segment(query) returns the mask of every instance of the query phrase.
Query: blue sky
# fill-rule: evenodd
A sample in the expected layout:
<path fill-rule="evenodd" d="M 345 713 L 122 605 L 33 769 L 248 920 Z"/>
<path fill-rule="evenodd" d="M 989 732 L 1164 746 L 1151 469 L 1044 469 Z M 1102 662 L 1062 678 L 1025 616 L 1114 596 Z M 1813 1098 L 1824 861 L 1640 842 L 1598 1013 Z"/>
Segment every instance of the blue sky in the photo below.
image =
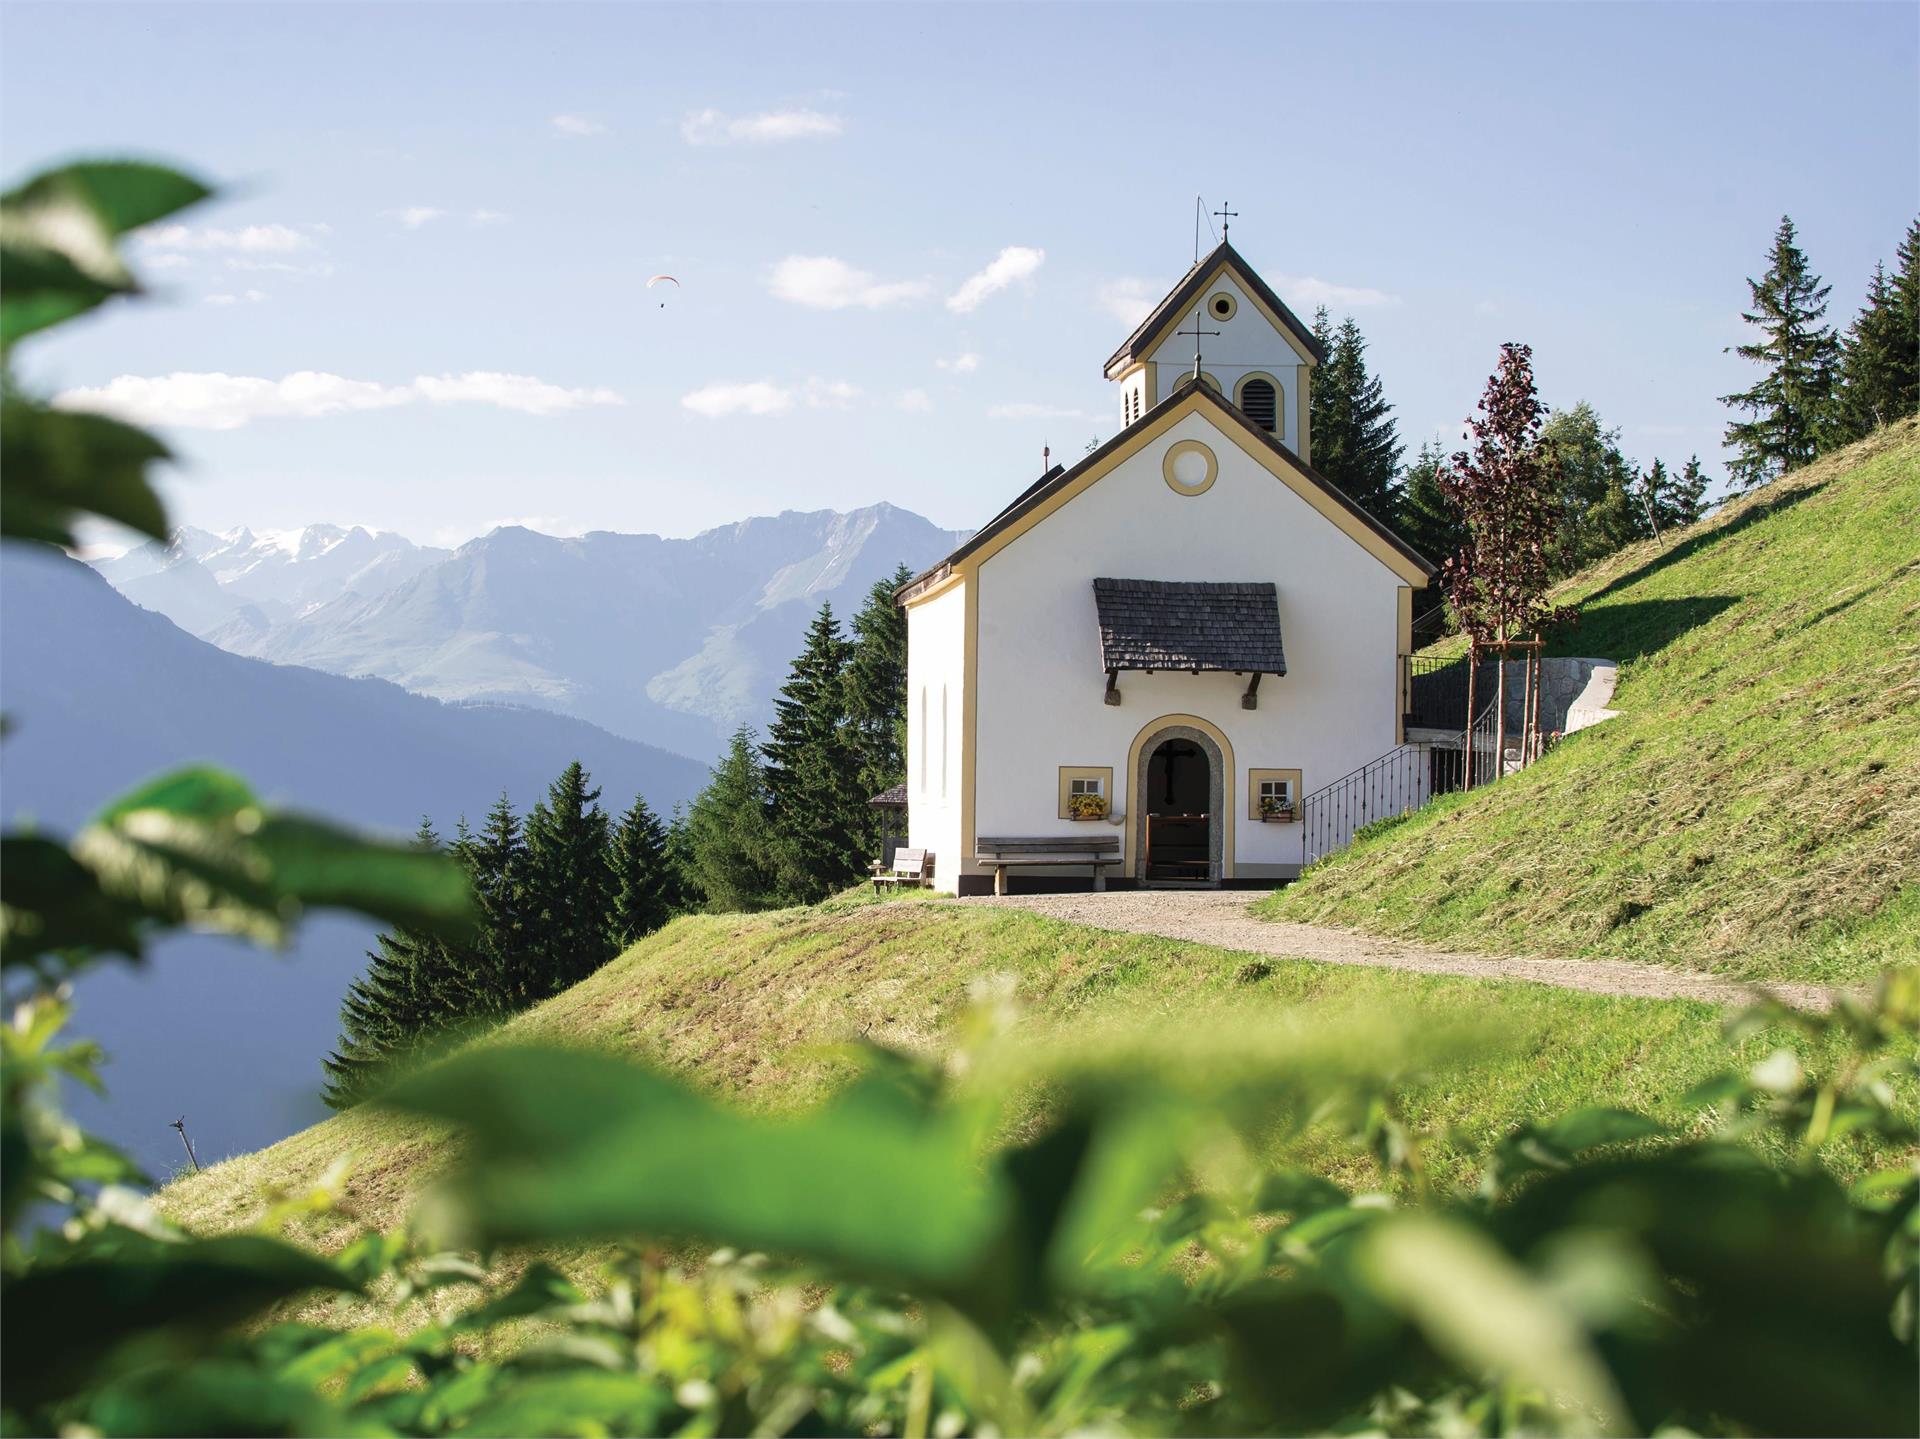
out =
<path fill-rule="evenodd" d="M 559 533 L 608 528 L 683 534 L 753 514 L 894 500 L 951 527 L 978 525 L 1037 472 L 1042 444 L 1067 457 L 1117 428 L 1118 403 L 1099 373 L 1137 306 L 1169 289 L 1191 260 L 1193 196 L 1233 202 L 1236 245 L 1303 317 L 1321 300 L 1359 320 L 1408 440 L 1457 431 L 1504 340 L 1529 341 L 1548 402 L 1591 401 L 1641 463 L 1699 452 L 1718 475 L 1723 393 L 1746 383 L 1738 317 L 1781 212 L 1792 213 L 1843 323 L 1920 205 L 1920 9 L 1910 5 L 1200 6 L 32 5 L 0 11 L 0 157 L 12 179 L 55 157 L 128 150 L 177 161 L 224 185 L 225 195 L 139 247 L 158 300 L 116 308 L 22 356 L 31 381 L 96 394 L 159 421 L 187 464 L 170 489 L 178 519 L 211 528 L 357 522 L 448 543 L 514 520 Z M 684 282 L 662 309 L 644 281 L 661 270 Z"/>

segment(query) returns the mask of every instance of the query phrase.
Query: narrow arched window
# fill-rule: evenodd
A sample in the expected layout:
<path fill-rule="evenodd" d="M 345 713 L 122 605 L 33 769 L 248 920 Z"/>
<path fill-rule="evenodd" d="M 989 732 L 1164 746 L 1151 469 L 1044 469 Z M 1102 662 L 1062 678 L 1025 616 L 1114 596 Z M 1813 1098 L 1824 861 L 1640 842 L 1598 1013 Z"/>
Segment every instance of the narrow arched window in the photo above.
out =
<path fill-rule="evenodd" d="M 1240 407 L 1256 426 L 1271 433 L 1278 433 L 1278 397 L 1274 385 L 1266 379 L 1250 378 L 1243 384 L 1240 394 Z"/>

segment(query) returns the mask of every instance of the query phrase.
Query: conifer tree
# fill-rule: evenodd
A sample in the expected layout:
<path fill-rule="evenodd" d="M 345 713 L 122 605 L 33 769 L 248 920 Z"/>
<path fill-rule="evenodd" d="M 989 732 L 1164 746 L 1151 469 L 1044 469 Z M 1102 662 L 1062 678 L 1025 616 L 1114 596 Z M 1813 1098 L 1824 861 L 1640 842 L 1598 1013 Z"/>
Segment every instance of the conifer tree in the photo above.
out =
<path fill-rule="evenodd" d="M 665 864 L 668 913 L 672 915 L 693 911 L 705 905 L 705 896 L 695 880 L 689 816 L 686 808 L 676 805 L 666 825 Z"/>
<path fill-rule="evenodd" d="M 1582 400 L 1569 410 L 1553 412 L 1540 434 L 1543 458 L 1552 470 L 1560 510 L 1551 567 L 1555 578 L 1565 577 L 1649 533 L 1643 505 L 1634 492 L 1638 469 L 1620 451 L 1618 429 L 1605 429 L 1590 403 Z"/>
<path fill-rule="evenodd" d="M 876 583 L 852 621 L 854 641 L 846 673 L 846 712 L 857 754 L 859 788 L 867 799 L 903 781 L 906 771 L 906 698 L 907 630 L 905 613 L 893 597 L 913 576 L 903 563 L 891 576 Z M 876 848 L 879 823 L 873 812 L 862 805 L 862 851 Z"/>
<path fill-rule="evenodd" d="M 332 1109 L 350 1108 L 386 1080 L 395 1068 L 422 1053 L 435 1034 L 459 1022 L 470 1010 L 473 995 L 458 953 L 436 936 L 402 926 L 376 936 L 376 949 L 367 953 L 367 970 L 350 984 L 342 1004 L 342 1033 L 333 1052 L 322 1061 L 326 1079 L 321 1098 Z M 439 839 L 429 820 L 423 817 L 415 838 L 422 848 L 439 849 Z"/>
<path fill-rule="evenodd" d="M 1441 490 L 1440 477 L 1446 461 L 1445 453 L 1436 442 L 1427 441 L 1402 477 L 1395 523 L 1398 532 L 1422 555 L 1437 565 L 1460 552 L 1468 535 L 1456 507 Z"/>
<path fill-rule="evenodd" d="M 584 768 L 576 759 L 554 781 L 545 800 L 535 805 L 525 825 L 527 890 L 525 943 L 519 959 L 528 993 L 536 1000 L 557 993 L 593 973 L 616 952 L 609 928 L 614 902 L 613 877 L 609 864 L 609 823 Z"/>
<path fill-rule="evenodd" d="M 673 913 L 673 886 L 669 869 L 668 830 L 641 796 L 637 796 L 614 832 L 610 855 L 614 888 L 610 930 L 615 945 L 627 946 L 664 925 Z"/>
<path fill-rule="evenodd" d="M 805 643 L 774 703 L 775 716 L 764 745 L 765 783 L 779 884 L 785 898 L 810 904 L 857 878 L 862 870 L 868 820 L 860 772 L 861 755 L 847 712 L 847 645 L 829 604 L 823 604 L 808 630 Z"/>
<path fill-rule="evenodd" d="M 1899 283 L 1886 275 L 1884 265 L 1876 264 L 1866 303 L 1850 327 L 1844 343 L 1840 371 L 1839 421 L 1834 439 L 1836 443 L 1847 443 L 1864 437 L 1877 428 L 1914 413 L 1920 405 L 1920 342 L 1913 313 L 1902 303 Z M 1904 259 L 1910 267 L 1914 258 L 1909 253 Z"/>
<path fill-rule="evenodd" d="M 1367 372 L 1365 339 L 1350 316 L 1335 330 L 1324 306 L 1316 312 L 1314 331 L 1327 356 L 1314 375 L 1311 387 L 1311 455 L 1314 468 L 1333 481 L 1362 508 L 1385 523 L 1393 523 L 1397 507 L 1397 474 L 1404 447 L 1400 442 L 1391 406 L 1384 400 L 1381 382 Z"/>
<path fill-rule="evenodd" d="M 731 737 L 727 753 L 713 770 L 707 785 L 695 799 L 686 817 L 685 838 L 689 880 L 707 909 L 716 912 L 756 910 L 776 902 L 772 836 L 769 829 L 765 775 L 752 729 L 743 725 Z"/>
<path fill-rule="evenodd" d="M 1708 483 L 1697 456 L 1691 456 L 1679 476 L 1672 475 L 1661 460 L 1656 459 L 1641 481 L 1644 502 L 1663 536 L 1697 522 L 1704 512 L 1704 494 Z"/>
<path fill-rule="evenodd" d="M 520 822 L 504 790 L 476 834 L 461 821 L 454 851 L 469 870 L 481 923 L 474 947 L 475 1012 L 501 1016 L 522 1009 L 543 995 L 524 964 L 531 929 L 527 875 L 527 852 Z"/>
<path fill-rule="evenodd" d="M 1752 307 L 1743 318 L 1760 332 L 1756 341 L 1736 347 L 1734 353 L 1763 367 L 1764 372 L 1750 390 L 1721 397 L 1723 403 L 1749 417 L 1728 423 L 1724 441 L 1736 454 L 1729 466 L 1730 477 L 1745 490 L 1811 461 L 1835 431 L 1835 386 L 1840 355 L 1838 341 L 1824 319 L 1830 287 L 1822 283 L 1797 245 L 1794 223 L 1783 215 L 1775 237 L 1766 275 L 1760 281 L 1748 280 Z"/>

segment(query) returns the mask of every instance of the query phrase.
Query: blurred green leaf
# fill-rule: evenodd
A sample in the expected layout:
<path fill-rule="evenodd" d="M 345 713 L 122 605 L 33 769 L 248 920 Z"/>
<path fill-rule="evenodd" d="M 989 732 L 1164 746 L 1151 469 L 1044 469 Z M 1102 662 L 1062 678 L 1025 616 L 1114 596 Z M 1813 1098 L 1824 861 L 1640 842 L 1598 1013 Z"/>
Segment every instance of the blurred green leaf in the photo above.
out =
<path fill-rule="evenodd" d="M 818 1260 L 956 1295 L 1003 1279 L 978 1270 L 1008 1221 L 1005 1183 L 976 1163 L 968 1135 L 936 1121 L 906 1121 L 883 1105 L 823 1110 L 793 1119 L 771 1120 L 732 1113 L 665 1078 L 612 1058 L 571 1051 L 497 1048 L 460 1055 L 402 1083 L 382 1104 L 455 1122 L 466 1135 L 464 1158 L 451 1190 L 460 1210 L 485 1241 L 532 1241 L 647 1236 L 696 1238 Z"/>
<path fill-rule="evenodd" d="M 211 194 L 205 186 L 175 171 L 141 162 L 82 162 L 42 174 L 0 197 L 0 347 L 9 347 L 27 335 L 85 312 L 110 296 L 139 289 L 118 249 L 117 238 L 126 231 L 169 215 Z"/>
<path fill-rule="evenodd" d="M 161 1342 L 167 1351 L 188 1356 L 213 1333 L 282 1299 L 317 1288 L 352 1292 L 356 1287 L 338 1269 L 297 1248 L 264 1237 L 243 1235 L 165 1244 L 128 1234 L 122 1257 L 84 1259 L 38 1267 L 4 1282 L 0 1302 L 11 1316 L 0 1352 L 0 1386 L 10 1406 L 29 1407 L 64 1394 L 99 1376 L 102 1367 L 122 1345 L 137 1339 Z"/>
<path fill-rule="evenodd" d="M 1632 1426 L 1632 1416 L 1584 1331 L 1559 1304 L 1490 1240 L 1465 1225 L 1426 1215 L 1405 1215 L 1374 1225 L 1363 1241 L 1361 1264 L 1375 1291 L 1419 1326 L 1429 1343 L 1470 1371 L 1486 1368 L 1508 1380 L 1539 1386 L 1555 1399 L 1589 1415 L 1599 1432 L 1618 1433 Z"/>
<path fill-rule="evenodd" d="M 56 951 L 84 949 L 138 958 L 142 950 L 139 923 L 144 911 L 104 892 L 94 872 L 74 858 L 63 845 L 34 836 L 9 836 L 0 840 L 0 967 L 12 967 Z"/>
<path fill-rule="evenodd" d="M 81 515 L 95 514 L 164 542 L 170 534 L 165 509 L 146 476 L 148 467 L 172 458 L 166 447 L 146 432 L 103 415 L 53 409 L 9 393 L 0 402 L 0 486 L 4 487 L 0 516 L 0 537 L 73 546 L 75 522 Z"/>
<path fill-rule="evenodd" d="M 1502 1140 L 1496 1147 L 1482 1187 L 1487 1194 L 1499 1194 L 1524 1175 L 1567 1168 L 1577 1157 L 1606 1146 L 1635 1142 L 1666 1135 L 1666 1127 L 1642 1115 L 1617 1108 L 1593 1107 L 1577 1110 L 1546 1123 L 1525 1125 Z"/>
<path fill-rule="evenodd" d="M 476 1439 L 514 1439 L 528 1435 L 646 1434 L 661 1432 L 662 1421 L 677 1408 L 670 1393 L 656 1380 L 638 1375 L 585 1370 L 561 1374 L 524 1377 L 501 1397 L 472 1411 L 459 1431 Z"/>
<path fill-rule="evenodd" d="M 533 1262 L 510 1289 L 458 1315 L 448 1326 L 452 1332 L 468 1332 L 489 1328 L 496 1324 L 545 1312 L 551 1309 L 582 1303 L 585 1297 L 576 1285 L 557 1269 L 543 1261 Z"/>

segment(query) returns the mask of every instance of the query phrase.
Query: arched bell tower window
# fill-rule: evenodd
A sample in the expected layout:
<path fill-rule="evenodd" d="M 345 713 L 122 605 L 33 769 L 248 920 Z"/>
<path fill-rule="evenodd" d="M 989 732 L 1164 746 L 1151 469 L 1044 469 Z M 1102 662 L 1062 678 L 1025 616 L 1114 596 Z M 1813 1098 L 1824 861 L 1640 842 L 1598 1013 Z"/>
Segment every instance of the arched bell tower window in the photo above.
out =
<path fill-rule="evenodd" d="M 1240 394 L 1240 407 L 1258 428 L 1277 434 L 1278 418 L 1278 398 L 1274 385 L 1266 380 L 1256 378 L 1245 381 Z"/>

